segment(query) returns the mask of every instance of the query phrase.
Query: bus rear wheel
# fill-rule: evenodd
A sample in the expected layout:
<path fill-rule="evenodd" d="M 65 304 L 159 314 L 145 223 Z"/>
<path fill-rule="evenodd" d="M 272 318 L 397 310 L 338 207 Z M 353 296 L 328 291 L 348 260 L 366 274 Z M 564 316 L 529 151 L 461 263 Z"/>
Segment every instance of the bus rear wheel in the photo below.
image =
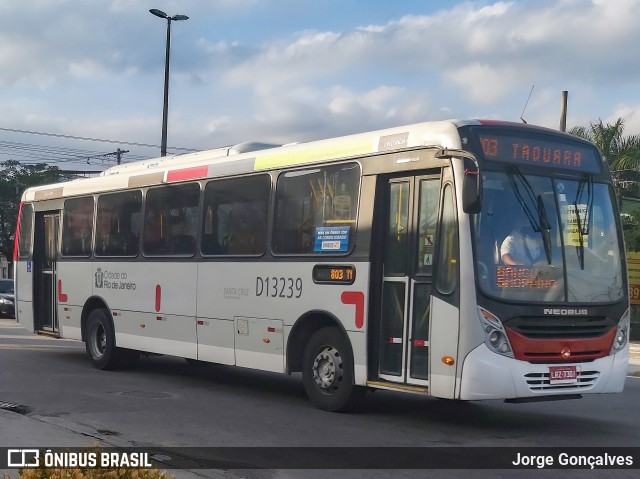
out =
<path fill-rule="evenodd" d="M 102 309 L 95 309 L 90 313 L 87 322 L 86 345 L 86 351 L 93 366 L 98 369 L 105 370 L 115 369 L 133 365 L 139 359 L 139 353 L 135 351 L 117 348 L 115 344 L 115 335 L 112 322 L 106 310 Z"/>
<path fill-rule="evenodd" d="M 314 333 L 307 344 L 303 355 L 303 381 L 306 393 L 313 404 L 320 409 L 335 412 L 347 410 L 353 405 L 354 379 L 352 354 L 348 341 L 340 331 L 333 327 L 325 327 Z"/>

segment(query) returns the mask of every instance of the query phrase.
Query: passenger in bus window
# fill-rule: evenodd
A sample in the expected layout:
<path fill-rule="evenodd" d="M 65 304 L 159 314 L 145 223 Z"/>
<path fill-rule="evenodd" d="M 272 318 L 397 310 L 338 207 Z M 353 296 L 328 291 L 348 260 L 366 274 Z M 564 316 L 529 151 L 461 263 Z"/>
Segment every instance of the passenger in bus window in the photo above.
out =
<path fill-rule="evenodd" d="M 145 220 L 143 237 L 144 245 L 144 252 L 148 254 L 164 254 L 166 247 L 163 231 L 163 223 L 162 213 L 157 213 L 149 211 L 146 216 Z"/>
<path fill-rule="evenodd" d="M 514 229 L 505 239 L 502 243 L 500 250 L 501 260 L 507 265 L 529 265 L 533 264 L 539 260 L 543 253 L 542 241 L 539 232 L 535 232 L 531 225 L 527 224 Z"/>
<path fill-rule="evenodd" d="M 63 253 L 68 256 L 84 256 L 89 254 L 91 249 L 92 235 L 93 209 L 93 205 L 92 201 L 78 200 L 76 204 L 70 207 L 65 213 L 68 217 L 67 227 L 64 232 L 63 247 Z"/>

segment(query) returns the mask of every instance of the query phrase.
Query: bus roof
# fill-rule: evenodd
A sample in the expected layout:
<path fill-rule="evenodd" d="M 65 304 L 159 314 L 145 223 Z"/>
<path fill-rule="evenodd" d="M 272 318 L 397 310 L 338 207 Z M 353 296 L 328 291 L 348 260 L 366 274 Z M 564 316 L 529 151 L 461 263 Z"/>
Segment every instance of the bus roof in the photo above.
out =
<path fill-rule="evenodd" d="M 457 130 L 461 126 L 482 124 L 476 120 L 447 120 L 420 123 L 323 140 L 279 146 L 265 143 L 245 143 L 238 145 L 182 155 L 143 160 L 109 168 L 96 177 L 29 188 L 23 194 L 22 201 L 36 201 L 167 183 L 225 176 L 284 167 L 355 157 L 374 153 L 426 146 L 446 148 L 462 148 Z"/>

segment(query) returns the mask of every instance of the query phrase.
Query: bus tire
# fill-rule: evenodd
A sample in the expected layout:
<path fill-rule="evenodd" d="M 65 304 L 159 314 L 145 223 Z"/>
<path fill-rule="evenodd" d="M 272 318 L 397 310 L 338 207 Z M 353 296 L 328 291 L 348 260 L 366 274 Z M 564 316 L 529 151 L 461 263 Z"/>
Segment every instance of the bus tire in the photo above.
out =
<path fill-rule="evenodd" d="M 312 403 L 321 410 L 335 412 L 348 410 L 353 404 L 354 381 L 353 364 L 353 358 L 350 346 L 344 335 L 336 327 L 325 327 L 315 332 L 311 337 L 305 348 L 303 359 L 302 373 L 305 390 Z"/>
<path fill-rule="evenodd" d="M 137 351 L 123 349 L 115 347 L 115 335 L 113 325 L 106 310 L 104 309 L 94 309 L 89 315 L 87 320 L 86 347 L 86 351 L 93 366 L 98 369 L 103 370 L 109 370 L 134 365 L 140 357 Z"/>

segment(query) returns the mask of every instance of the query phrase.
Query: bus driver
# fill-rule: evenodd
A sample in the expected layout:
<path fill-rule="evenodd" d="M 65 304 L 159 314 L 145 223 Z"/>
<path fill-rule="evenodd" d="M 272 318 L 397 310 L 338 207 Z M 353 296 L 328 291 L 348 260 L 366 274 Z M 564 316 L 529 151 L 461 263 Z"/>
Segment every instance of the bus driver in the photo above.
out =
<path fill-rule="evenodd" d="M 539 259 L 542 254 L 542 248 L 540 234 L 534 231 L 531 225 L 522 225 L 511 232 L 502 243 L 500 250 L 500 256 L 505 265 L 516 265 L 533 264 Z"/>

